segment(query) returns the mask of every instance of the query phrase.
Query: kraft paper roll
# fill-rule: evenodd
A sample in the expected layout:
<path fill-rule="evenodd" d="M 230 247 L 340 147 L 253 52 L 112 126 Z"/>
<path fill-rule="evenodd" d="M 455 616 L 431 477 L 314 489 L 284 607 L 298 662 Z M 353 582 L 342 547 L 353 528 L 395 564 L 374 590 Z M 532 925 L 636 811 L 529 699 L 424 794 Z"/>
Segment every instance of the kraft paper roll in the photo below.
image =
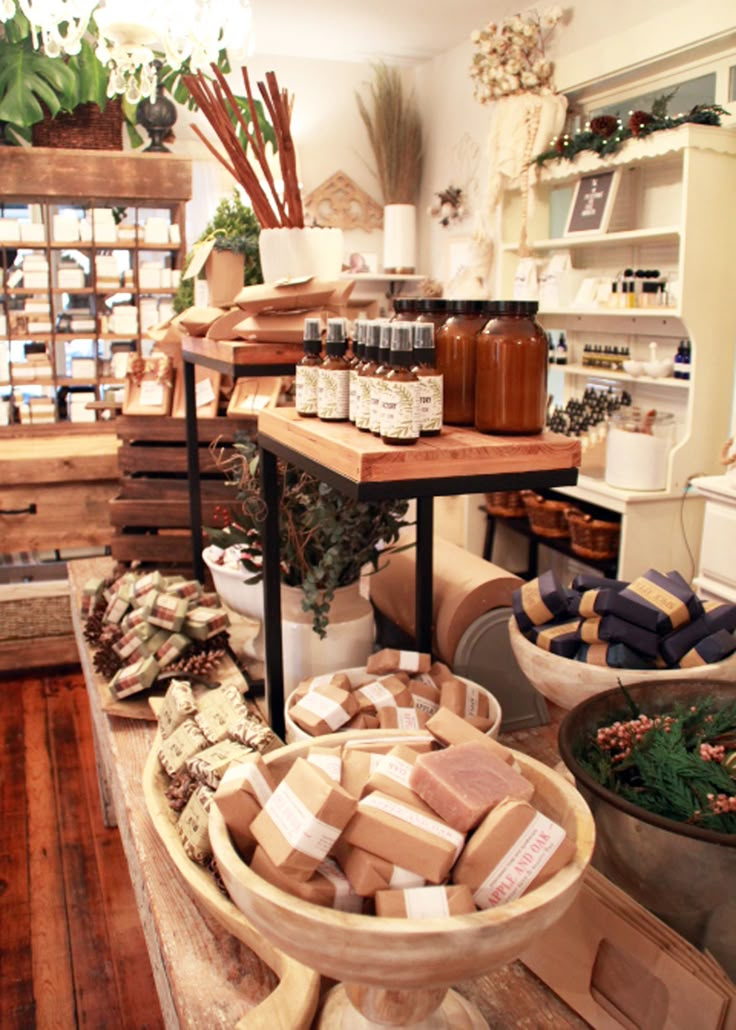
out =
<path fill-rule="evenodd" d="M 510 607 L 513 591 L 524 584 L 519 577 L 440 537 L 435 535 L 433 555 L 433 649 L 438 658 L 452 665 L 458 643 L 467 628 L 488 611 L 501 607 Z M 371 601 L 382 613 L 410 635 L 415 633 L 415 553 L 413 549 L 389 557 L 387 567 L 369 577 Z M 412 538 L 405 539 L 402 535 L 402 543 L 409 542 Z"/>

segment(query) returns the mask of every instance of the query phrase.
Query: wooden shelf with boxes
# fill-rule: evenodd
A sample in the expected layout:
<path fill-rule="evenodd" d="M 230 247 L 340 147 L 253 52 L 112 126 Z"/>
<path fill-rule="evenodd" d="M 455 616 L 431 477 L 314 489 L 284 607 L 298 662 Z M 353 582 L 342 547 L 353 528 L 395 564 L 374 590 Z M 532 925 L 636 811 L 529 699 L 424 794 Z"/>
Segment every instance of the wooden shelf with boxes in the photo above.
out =
<path fill-rule="evenodd" d="M 67 384 L 71 356 L 93 358 L 97 371 L 93 385 L 96 402 L 104 400 L 103 381 L 113 340 L 132 340 L 139 354 L 147 327 L 170 316 L 170 304 L 186 254 L 184 224 L 185 204 L 191 197 L 191 161 L 168 155 L 9 148 L 0 167 L 0 381 L 7 384 L 0 407 L 0 427 L 30 416 L 30 401 L 42 395 L 54 402 L 58 422 L 58 390 Z M 27 343 L 43 343 L 52 370 L 48 380 L 31 382 L 22 369 Z M 68 327 L 75 314 L 84 320 L 83 332 L 75 333 Z M 104 409 L 97 409 L 93 418 L 104 418 Z"/>

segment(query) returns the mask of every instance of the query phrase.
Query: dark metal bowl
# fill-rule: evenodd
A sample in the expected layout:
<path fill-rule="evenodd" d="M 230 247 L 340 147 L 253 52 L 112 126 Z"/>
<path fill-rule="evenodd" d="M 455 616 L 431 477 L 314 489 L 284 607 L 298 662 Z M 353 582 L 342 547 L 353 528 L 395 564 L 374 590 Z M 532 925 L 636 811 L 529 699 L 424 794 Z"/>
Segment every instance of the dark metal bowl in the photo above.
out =
<path fill-rule="evenodd" d="M 653 814 L 630 803 L 603 787 L 579 764 L 575 756 L 585 742 L 600 727 L 632 715 L 618 687 L 585 700 L 567 713 L 559 729 L 559 751 L 595 816 L 597 835 L 593 866 L 697 946 L 710 949 L 733 977 L 736 972 L 736 903 L 733 899 L 736 882 L 736 834 L 727 834 L 688 825 Z M 708 696 L 727 702 L 736 700 L 736 681 L 686 681 L 672 680 L 653 688 L 650 683 L 626 685 L 627 692 L 648 716 L 670 711 L 677 702 L 690 703 Z"/>

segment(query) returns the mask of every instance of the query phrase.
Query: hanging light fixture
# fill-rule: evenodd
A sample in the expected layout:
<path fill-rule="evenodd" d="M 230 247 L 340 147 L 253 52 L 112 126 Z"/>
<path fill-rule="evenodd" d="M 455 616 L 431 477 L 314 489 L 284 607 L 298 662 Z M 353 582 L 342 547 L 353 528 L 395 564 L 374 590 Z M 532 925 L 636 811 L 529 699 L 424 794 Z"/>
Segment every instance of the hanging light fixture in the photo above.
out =
<path fill-rule="evenodd" d="M 250 39 L 251 21 L 251 1 L 246 0 L 158 0 L 153 9 L 150 0 L 67 0 L 6 0 L 0 0 L 0 21 L 9 20 L 15 13 L 15 3 L 31 24 L 35 46 L 40 40 L 46 54 L 52 57 L 79 53 L 84 34 L 92 35 L 97 26 L 96 56 L 110 71 L 107 93 L 110 97 L 123 93 L 132 104 L 150 96 L 156 91 L 157 77 L 153 61 L 162 54 L 167 64 L 178 70 L 186 61 L 193 72 L 208 68 L 228 45 L 236 49 L 244 49 Z"/>

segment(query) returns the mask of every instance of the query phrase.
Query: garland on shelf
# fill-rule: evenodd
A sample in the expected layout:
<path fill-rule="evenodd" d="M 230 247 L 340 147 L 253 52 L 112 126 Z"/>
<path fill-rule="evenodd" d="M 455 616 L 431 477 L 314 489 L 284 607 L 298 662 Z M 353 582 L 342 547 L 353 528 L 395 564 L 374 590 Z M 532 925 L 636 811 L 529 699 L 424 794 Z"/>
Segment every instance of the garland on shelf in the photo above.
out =
<path fill-rule="evenodd" d="M 686 114 L 670 116 L 658 109 L 658 102 L 654 103 L 652 112 L 637 110 L 632 112 L 626 125 L 621 119 L 611 115 L 602 115 L 592 119 L 585 129 L 573 135 L 560 135 L 553 142 L 551 148 L 538 154 L 533 160 L 536 165 L 540 167 L 550 160 L 572 160 L 581 152 L 589 151 L 603 157 L 616 152 L 628 139 L 644 137 L 658 131 L 670 129 L 689 123 L 720 126 L 721 117 L 730 113 L 717 104 L 697 104 Z"/>
<path fill-rule="evenodd" d="M 725 833 L 736 833 L 736 702 L 718 708 L 709 697 L 693 705 L 675 704 L 670 712 L 649 717 L 638 709 L 622 685 L 630 710 L 629 715 L 599 729 L 584 745 L 577 756 L 580 763 L 602 786 L 642 809 L 676 821 Z"/>

